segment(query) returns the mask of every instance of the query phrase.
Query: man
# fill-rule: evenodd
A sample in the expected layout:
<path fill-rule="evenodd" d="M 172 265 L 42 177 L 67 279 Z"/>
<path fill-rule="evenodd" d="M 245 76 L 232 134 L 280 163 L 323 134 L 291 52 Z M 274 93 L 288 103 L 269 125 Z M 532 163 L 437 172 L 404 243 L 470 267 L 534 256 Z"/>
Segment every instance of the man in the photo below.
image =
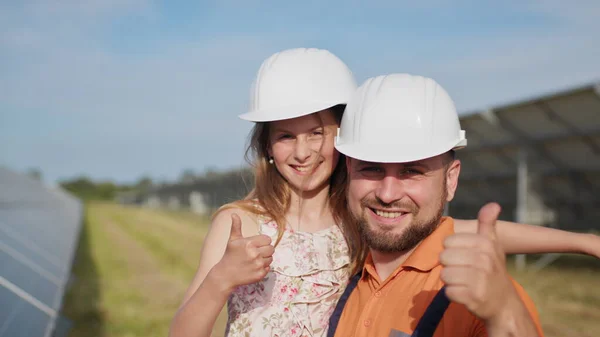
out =
<path fill-rule="evenodd" d="M 336 141 L 336 149 L 347 156 L 348 176 L 348 204 L 359 232 L 367 243 L 369 251 L 362 273 L 354 278 L 333 315 L 330 336 L 335 329 L 335 336 L 415 336 L 456 337 L 479 336 L 541 336 L 542 332 L 535 307 L 522 288 L 510 278 L 505 267 L 505 255 L 495 237 L 494 225 L 501 208 L 495 204 L 487 204 L 480 210 L 478 234 L 454 234 L 452 218 L 443 217 L 444 205 L 453 199 L 457 187 L 461 164 L 454 157 L 454 151 L 466 146 L 465 132 L 461 130 L 454 103 L 444 89 L 431 79 L 403 74 L 395 74 L 368 79 L 359 89 L 347 106 Z"/>

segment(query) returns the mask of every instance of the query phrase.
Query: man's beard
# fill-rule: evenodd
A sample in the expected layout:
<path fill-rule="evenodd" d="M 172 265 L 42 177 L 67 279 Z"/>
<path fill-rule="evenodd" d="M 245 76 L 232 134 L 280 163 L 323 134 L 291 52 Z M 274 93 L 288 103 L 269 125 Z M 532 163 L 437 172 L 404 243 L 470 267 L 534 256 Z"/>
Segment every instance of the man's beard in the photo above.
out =
<path fill-rule="evenodd" d="M 370 249 L 384 253 L 397 253 L 409 251 L 415 247 L 432 233 L 439 225 L 440 219 L 443 216 L 447 193 L 445 183 L 441 197 L 439 207 L 436 212 L 430 219 L 417 220 L 416 217 L 420 208 L 413 203 L 408 204 L 398 202 L 391 204 L 384 204 L 377 200 L 361 200 L 362 209 L 366 211 L 366 207 L 383 209 L 390 208 L 400 208 L 409 210 L 413 216 L 413 220 L 408 225 L 400 234 L 394 234 L 390 232 L 375 229 L 370 226 L 364 212 L 360 218 L 355 218 L 355 222 L 358 228 L 360 234 L 367 244 Z"/>

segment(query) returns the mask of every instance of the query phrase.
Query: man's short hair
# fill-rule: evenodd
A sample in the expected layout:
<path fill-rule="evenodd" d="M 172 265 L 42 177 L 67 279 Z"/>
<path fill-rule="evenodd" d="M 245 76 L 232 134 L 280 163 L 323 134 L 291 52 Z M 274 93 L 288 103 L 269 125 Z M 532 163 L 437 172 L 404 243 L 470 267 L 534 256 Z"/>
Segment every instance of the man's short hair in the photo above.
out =
<path fill-rule="evenodd" d="M 453 162 L 456 158 L 456 151 L 454 150 L 450 150 L 444 154 L 444 165 L 448 165 Z"/>

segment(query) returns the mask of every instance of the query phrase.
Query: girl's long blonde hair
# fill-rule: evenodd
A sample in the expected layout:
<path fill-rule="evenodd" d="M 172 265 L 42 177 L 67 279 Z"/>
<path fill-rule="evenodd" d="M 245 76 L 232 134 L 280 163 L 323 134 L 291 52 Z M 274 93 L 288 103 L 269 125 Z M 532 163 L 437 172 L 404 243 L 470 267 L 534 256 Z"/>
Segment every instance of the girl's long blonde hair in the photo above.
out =
<path fill-rule="evenodd" d="M 278 236 L 275 245 L 279 243 L 285 231 L 286 214 L 289 210 L 291 202 L 291 193 L 289 184 L 279 172 L 274 165 L 269 164 L 270 122 L 257 122 L 251 131 L 245 155 L 246 161 L 253 167 L 254 177 L 254 187 L 244 199 L 223 205 L 214 213 L 213 218 L 223 210 L 234 208 L 241 209 L 257 216 L 264 217 L 274 221 L 277 225 Z M 345 156 L 340 154 L 337 164 L 330 178 L 329 205 L 336 224 L 340 225 L 349 248 L 351 263 L 350 267 L 353 273 L 358 272 L 362 267 L 367 251 L 366 247 L 358 231 L 357 227 L 352 224 L 353 219 L 347 209 L 346 198 L 347 179 L 346 160 Z M 336 120 L 339 126 L 345 105 L 338 105 L 329 109 L 334 113 Z"/>

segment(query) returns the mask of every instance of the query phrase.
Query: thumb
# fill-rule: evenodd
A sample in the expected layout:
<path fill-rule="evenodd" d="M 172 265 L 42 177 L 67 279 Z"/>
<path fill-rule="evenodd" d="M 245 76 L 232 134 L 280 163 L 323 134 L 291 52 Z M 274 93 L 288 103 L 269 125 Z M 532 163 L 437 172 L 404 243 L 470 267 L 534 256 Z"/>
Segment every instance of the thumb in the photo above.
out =
<path fill-rule="evenodd" d="M 232 223 L 230 235 L 230 241 L 232 240 L 244 238 L 243 237 L 241 229 L 241 220 L 239 216 L 235 213 L 232 213 L 231 217 L 232 219 Z"/>
<path fill-rule="evenodd" d="M 491 238 L 496 238 L 495 226 L 501 210 L 501 207 L 496 203 L 488 203 L 481 208 L 478 215 L 478 233 L 485 235 Z"/>

